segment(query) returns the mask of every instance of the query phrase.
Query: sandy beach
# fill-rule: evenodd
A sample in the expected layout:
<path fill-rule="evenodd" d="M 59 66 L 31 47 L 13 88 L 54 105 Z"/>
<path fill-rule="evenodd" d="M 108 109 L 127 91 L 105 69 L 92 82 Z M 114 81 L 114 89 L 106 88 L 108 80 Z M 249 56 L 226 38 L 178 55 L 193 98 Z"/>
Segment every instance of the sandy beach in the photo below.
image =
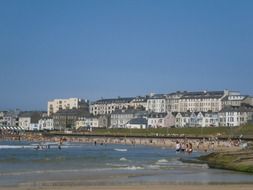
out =
<path fill-rule="evenodd" d="M 167 184 L 165 185 L 141 185 L 113 186 L 30 186 L 10 187 L 6 187 L 0 188 L 2 190 L 71 190 L 122 190 L 172 190 L 218 190 L 216 189 L 223 190 L 252 190 L 253 188 L 253 184 L 233 184 L 215 185 L 205 184 L 197 185 L 187 184 L 181 185 Z"/>
<path fill-rule="evenodd" d="M 23 141 L 42 142 L 53 142 L 60 143 L 62 138 L 65 142 L 69 142 L 88 143 L 92 143 L 96 142 L 98 144 L 116 144 L 141 145 L 154 146 L 174 149 L 176 145 L 177 140 L 184 147 L 186 144 L 191 143 L 194 151 L 217 152 L 222 151 L 236 151 L 241 149 L 239 140 L 219 140 L 214 138 L 196 139 L 189 139 L 182 137 L 177 139 L 171 138 L 172 139 L 162 137 L 158 138 L 134 138 L 128 137 L 124 138 L 114 137 L 77 137 L 57 136 L 53 136 L 49 137 L 38 134 L 25 134 L 20 136 L 19 140 Z M 18 140 L 15 138 L 5 138 L 4 140 Z"/>

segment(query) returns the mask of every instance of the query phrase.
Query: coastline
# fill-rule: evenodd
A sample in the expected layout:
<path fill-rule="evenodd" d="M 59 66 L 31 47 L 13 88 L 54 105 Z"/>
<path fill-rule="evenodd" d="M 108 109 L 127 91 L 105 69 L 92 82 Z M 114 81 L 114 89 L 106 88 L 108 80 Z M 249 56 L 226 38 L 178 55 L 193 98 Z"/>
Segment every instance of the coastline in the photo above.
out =
<path fill-rule="evenodd" d="M 202 161 L 207 164 L 210 168 L 223 169 L 241 172 L 253 173 L 253 150 L 241 150 L 239 151 L 232 151 L 220 152 L 216 152 L 209 154 L 205 156 L 200 156 L 202 157 L 198 158 L 201 162 Z"/>
<path fill-rule="evenodd" d="M 101 137 L 83 136 L 79 136 L 73 137 L 65 135 L 58 136 L 58 135 L 49 136 L 45 136 L 41 133 L 33 133 L 35 134 L 29 133 L 31 134 L 23 134 L 18 137 L 0 138 L 0 140 L 15 141 L 22 141 L 39 142 L 43 143 L 44 142 L 52 142 L 56 143 L 67 142 L 88 143 L 105 144 L 138 145 L 142 145 L 174 149 L 176 148 L 176 141 L 178 141 L 184 145 L 190 142 L 193 146 L 193 151 L 205 152 L 210 153 L 215 152 L 234 151 L 238 151 L 242 149 L 240 145 L 238 140 L 223 140 L 210 138 L 196 139 L 189 139 L 186 137 L 171 138 L 157 137 L 153 138 L 141 137 Z"/>
<path fill-rule="evenodd" d="M 179 160 L 183 162 L 198 163 L 205 163 L 211 168 L 230 170 L 236 171 L 243 172 L 253 173 L 253 150 L 245 149 L 236 141 L 226 140 L 202 139 L 204 140 L 194 139 L 180 138 L 174 139 L 162 138 L 137 138 L 127 137 L 123 138 L 115 137 L 80 137 L 58 136 L 44 136 L 41 134 L 34 133 L 36 134 L 25 134 L 21 136 L 17 139 L 3 139 L 5 140 L 26 141 L 43 143 L 47 142 L 62 143 L 69 143 L 67 142 L 76 143 L 86 143 L 100 145 L 110 144 L 129 145 L 135 146 L 136 145 L 153 146 L 151 147 L 174 149 L 176 148 L 176 140 L 183 144 L 190 143 L 193 145 L 193 150 L 198 152 L 202 152 L 207 155 L 195 159 L 183 160 Z"/>
<path fill-rule="evenodd" d="M 55 185 L 51 185 L 51 187 L 49 184 L 44 186 L 42 185 L 37 186 L 33 185 L 29 186 L 29 185 L 25 186 L 9 187 L 0 187 L 1 190 L 25 190 L 29 189 L 38 190 L 70 190 L 68 189 L 77 190 L 120 190 L 152 190 L 156 189 L 157 190 L 166 190 L 170 189 L 177 190 L 213 190 L 217 189 L 222 190 L 251 190 L 253 187 L 253 185 L 249 184 L 159 184 L 137 185 L 115 185 L 103 186 L 99 186 L 73 185 L 68 185 L 64 186 L 60 185 L 59 186 Z"/>

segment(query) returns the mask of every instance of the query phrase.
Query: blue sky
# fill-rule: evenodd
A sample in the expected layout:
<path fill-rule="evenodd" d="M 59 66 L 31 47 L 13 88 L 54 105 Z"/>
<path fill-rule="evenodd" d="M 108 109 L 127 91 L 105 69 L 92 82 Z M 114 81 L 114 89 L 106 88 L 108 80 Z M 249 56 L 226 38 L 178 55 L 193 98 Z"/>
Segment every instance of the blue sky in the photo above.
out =
<path fill-rule="evenodd" d="M 151 92 L 164 93 L 180 90 L 221 90 L 225 89 L 238 90 L 245 94 L 253 94 L 252 84 L 253 58 L 253 1 L 249 0 L 195 0 L 190 1 L 186 0 L 105 0 L 45 0 L 41 1 L 27 0 L 0 0 L 0 109 L 17 108 L 30 110 L 35 109 L 46 109 L 48 99 L 58 98 L 79 97 L 93 100 L 112 97 L 144 95 Z"/>

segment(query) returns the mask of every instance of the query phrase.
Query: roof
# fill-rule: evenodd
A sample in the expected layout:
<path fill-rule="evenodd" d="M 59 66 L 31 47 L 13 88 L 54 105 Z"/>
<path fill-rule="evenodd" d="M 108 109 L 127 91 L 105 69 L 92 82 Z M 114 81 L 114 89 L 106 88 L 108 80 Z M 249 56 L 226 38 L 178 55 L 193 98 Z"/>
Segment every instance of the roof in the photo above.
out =
<path fill-rule="evenodd" d="M 31 118 L 31 123 L 38 123 L 38 121 L 43 117 L 41 116 L 45 113 L 43 112 L 34 111 L 31 111 L 27 112 L 21 112 L 19 115 L 20 118 L 25 117 Z"/>
<path fill-rule="evenodd" d="M 53 115 L 54 116 L 68 115 L 81 116 L 89 116 L 90 114 L 87 110 L 81 109 L 62 109 L 64 110 L 60 110 Z"/>
<path fill-rule="evenodd" d="M 169 114 L 165 113 L 155 113 L 153 112 L 149 114 L 148 117 L 151 118 L 163 118 L 167 116 Z"/>
<path fill-rule="evenodd" d="M 243 105 L 239 107 L 237 106 L 227 106 L 223 108 L 220 112 L 253 112 L 253 106 L 248 105 L 244 104 L 241 104 Z"/>
<path fill-rule="evenodd" d="M 133 118 L 135 119 L 131 119 L 128 123 L 129 124 L 144 124 L 142 125 L 147 124 L 147 119 L 143 118 Z"/>
<path fill-rule="evenodd" d="M 229 96 L 224 96 L 226 97 L 222 98 L 222 101 L 240 101 L 244 100 L 249 96 L 245 95 L 227 95 Z M 238 97 L 242 98 L 240 99 L 236 98 L 238 99 L 235 98 Z M 234 99 L 231 97 L 235 97 Z"/>
<path fill-rule="evenodd" d="M 181 114 L 182 117 L 191 117 L 192 113 L 193 112 L 180 112 L 177 114 Z"/>
<path fill-rule="evenodd" d="M 135 98 L 131 97 L 126 97 L 128 98 L 121 98 L 107 99 L 101 99 L 91 104 L 104 104 L 119 103 L 129 103 Z"/>
<path fill-rule="evenodd" d="M 155 94 L 147 98 L 150 99 L 165 99 L 166 97 L 166 95 L 164 94 Z"/>
<path fill-rule="evenodd" d="M 147 97 L 144 97 L 139 96 L 135 97 L 132 101 L 133 102 L 147 102 Z"/>
<path fill-rule="evenodd" d="M 116 109 L 115 111 L 110 114 L 133 114 L 138 115 L 136 114 L 141 115 L 146 115 L 147 113 L 147 111 L 136 109 Z"/>
<path fill-rule="evenodd" d="M 185 92 L 183 96 L 179 99 L 205 99 L 214 98 L 218 99 L 224 96 L 224 91 L 197 91 L 195 92 Z"/>

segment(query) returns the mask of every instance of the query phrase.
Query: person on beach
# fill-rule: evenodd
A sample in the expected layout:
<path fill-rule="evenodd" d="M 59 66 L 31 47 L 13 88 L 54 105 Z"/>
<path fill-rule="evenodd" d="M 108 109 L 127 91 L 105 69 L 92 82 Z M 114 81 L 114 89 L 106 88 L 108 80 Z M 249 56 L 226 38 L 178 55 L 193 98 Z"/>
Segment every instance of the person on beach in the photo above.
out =
<path fill-rule="evenodd" d="M 189 150 L 189 144 L 187 143 L 186 145 L 185 152 L 188 152 Z"/>
<path fill-rule="evenodd" d="M 189 143 L 189 147 L 188 152 L 190 155 L 193 151 L 192 143 Z"/>
<path fill-rule="evenodd" d="M 176 152 L 180 152 L 181 150 L 181 145 L 177 139 L 176 144 Z"/>

